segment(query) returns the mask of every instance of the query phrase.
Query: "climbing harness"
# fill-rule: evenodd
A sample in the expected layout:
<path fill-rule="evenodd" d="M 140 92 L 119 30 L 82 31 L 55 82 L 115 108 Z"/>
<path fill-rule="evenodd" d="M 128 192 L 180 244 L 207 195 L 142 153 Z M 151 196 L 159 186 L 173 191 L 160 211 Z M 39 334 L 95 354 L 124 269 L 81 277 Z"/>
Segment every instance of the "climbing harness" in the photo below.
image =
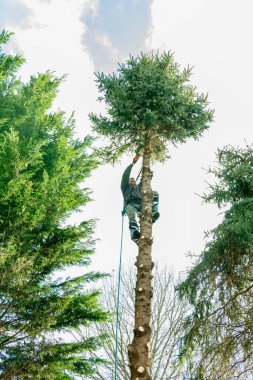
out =
<path fill-rule="evenodd" d="M 124 208 L 121 214 L 122 214 L 122 221 L 121 234 L 120 253 L 119 263 L 118 274 L 118 281 L 117 294 L 116 313 L 116 325 L 115 330 L 116 328 L 115 348 L 115 357 L 114 364 L 115 362 L 114 371 L 114 380 L 117 380 L 117 375 L 118 355 L 118 333 L 119 317 L 119 313 L 120 293 L 121 276 L 122 260 L 122 254 L 123 240 L 123 236 L 124 228 L 123 230 L 124 224 L 124 217 L 125 213 Z"/>

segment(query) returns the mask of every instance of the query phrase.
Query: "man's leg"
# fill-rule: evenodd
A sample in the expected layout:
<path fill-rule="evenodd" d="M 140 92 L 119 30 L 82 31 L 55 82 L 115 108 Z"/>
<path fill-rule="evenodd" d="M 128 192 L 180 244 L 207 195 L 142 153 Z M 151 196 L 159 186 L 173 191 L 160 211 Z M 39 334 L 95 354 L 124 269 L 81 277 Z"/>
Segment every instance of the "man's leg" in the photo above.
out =
<path fill-rule="evenodd" d="M 138 224 L 136 220 L 136 213 L 139 212 L 138 205 L 132 204 L 130 204 L 130 203 L 126 206 L 125 211 L 129 219 L 129 225 L 130 235 L 132 240 L 138 240 L 140 236 L 139 228 Z"/>
<path fill-rule="evenodd" d="M 160 216 L 160 214 L 158 210 L 159 204 L 159 193 L 157 191 L 153 191 L 153 195 L 152 208 L 152 223 L 156 223 L 155 222 Z"/>

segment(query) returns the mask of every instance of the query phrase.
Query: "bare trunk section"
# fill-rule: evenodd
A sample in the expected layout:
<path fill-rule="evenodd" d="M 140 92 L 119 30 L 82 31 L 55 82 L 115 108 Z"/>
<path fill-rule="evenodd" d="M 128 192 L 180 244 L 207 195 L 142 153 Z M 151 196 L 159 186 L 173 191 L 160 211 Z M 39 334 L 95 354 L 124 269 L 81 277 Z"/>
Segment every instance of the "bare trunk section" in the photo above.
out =
<path fill-rule="evenodd" d="M 141 193 L 142 199 L 142 206 L 140 218 L 140 231 L 139 250 L 136 263 L 137 269 L 137 278 L 135 292 L 135 316 L 134 337 L 132 342 L 128 347 L 128 354 L 131 373 L 131 380 L 152 380 L 151 369 L 152 356 L 151 351 L 151 302 L 153 293 L 152 284 L 152 270 L 154 263 L 152 262 L 151 251 L 153 241 L 152 232 L 152 205 L 153 193 L 151 187 L 151 177 L 150 162 L 151 152 L 150 145 L 146 144 L 144 151 L 143 160 L 142 185 Z"/>

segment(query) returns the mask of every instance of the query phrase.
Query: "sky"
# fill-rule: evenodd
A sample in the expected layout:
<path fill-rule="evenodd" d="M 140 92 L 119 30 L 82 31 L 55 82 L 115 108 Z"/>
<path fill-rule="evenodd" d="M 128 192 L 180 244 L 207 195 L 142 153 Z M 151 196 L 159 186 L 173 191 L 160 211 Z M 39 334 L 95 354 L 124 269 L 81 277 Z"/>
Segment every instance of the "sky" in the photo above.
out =
<path fill-rule="evenodd" d="M 164 164 L 154 164 L 153 188 L 160 193 L 160 218 L 153 227 L 154 242 L 153 247 L 153 258 L 160 265 L 173 266 L 176 271 L 184 271 L 192 265 L 187 253 L 199 254 L 205 245 L 205 232 L 215 227 L 222 220 L 222 213 L 213 205 L 203 205 L 200 195 L 207 191 L 208 183 L 214 183 L 206 169 L 215 165 L 215 154 L 217 149 L 229 145 L 245 147 L 245 141 L 252 144 L 252 129 L 253 47 L 252 42 L 253 28 L 252 17 L 253 5 L 252 0 L 125 0 L 0 0 L 0 28 L 15 32 L 7 49 L 11 54 L 19 53 L 27 59 L 20 73 L 23 80 L 28 81 L 30 75 L 51 70 L 58 75 L 67 74 L 67 78 L 60 88 L 59 94 L 53 106 L 53 110 L 61 109 L 69 113 L 75 110 L 77 138 L 82 138 L 91 132 L 88 112 L 105 112 L 102 104 L 98 103 L 94 72 L 102 71 L 109 73 L 116 71 L 118 62 L 124 62 L 129 56 L 153 50 L 161 52 L 170 50 L 174 52 L 175 60 L 183 67 L 190 65 L 193 69 L 192 82 L 200 93 L 209 93 L 210 107 L 215 109 L 215 119 L 210 128 L 198 141 L 189 140 L 186 144 L 176 147 L 168 145 L 171 158 Z M 93 192 L 93 201 L 83 211 L 70 219 L 70 223 L 77 223 L 81 220 L 89 218 L 97 219 L 95 234 L 97 241 L 95 254 L 90 269 L 110 272 L 117 270 L 120 246 L 122 197 L 120 190 L 121 174 L 133 158 L 126 155 L 117 166 L 106 165 L 97 169 L 87 183 Z M 123 262 L 132 263 L 137 255 L 137 246 L 129 239 L 128 222 L 125 218 L 123 249 Z M 137 175 L 142 163 L 138 162 L 133 169 L 133 175 Z"/>

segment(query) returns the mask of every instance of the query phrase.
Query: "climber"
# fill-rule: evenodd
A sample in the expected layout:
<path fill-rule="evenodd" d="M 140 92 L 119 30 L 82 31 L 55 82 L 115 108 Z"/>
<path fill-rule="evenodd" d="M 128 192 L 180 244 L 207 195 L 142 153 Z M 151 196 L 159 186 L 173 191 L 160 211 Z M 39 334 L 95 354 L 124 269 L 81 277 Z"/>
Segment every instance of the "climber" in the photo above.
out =
<path fill-rule="evenodd" d="M 121 190 L 123 195 L 124 201 L 124 209 L 129 219 L 129 227 L 131 239 L 137 243 L 140 237 L 139 226 L 136 219 L 136 214 L 140 213 L 141 209 L 141 181 L 138 185 L 135 179 L 130 176 L 133 165 L 137 162 L 140 156 L 137 152 L 132 163 L 126 168 L 122 176 L 121 185 Z M 158 210 L 159 199 L 159 195 L 157 191 L 153 191 L 152 214 L 152 224 L 159 218 L 160 214 Z"/>

